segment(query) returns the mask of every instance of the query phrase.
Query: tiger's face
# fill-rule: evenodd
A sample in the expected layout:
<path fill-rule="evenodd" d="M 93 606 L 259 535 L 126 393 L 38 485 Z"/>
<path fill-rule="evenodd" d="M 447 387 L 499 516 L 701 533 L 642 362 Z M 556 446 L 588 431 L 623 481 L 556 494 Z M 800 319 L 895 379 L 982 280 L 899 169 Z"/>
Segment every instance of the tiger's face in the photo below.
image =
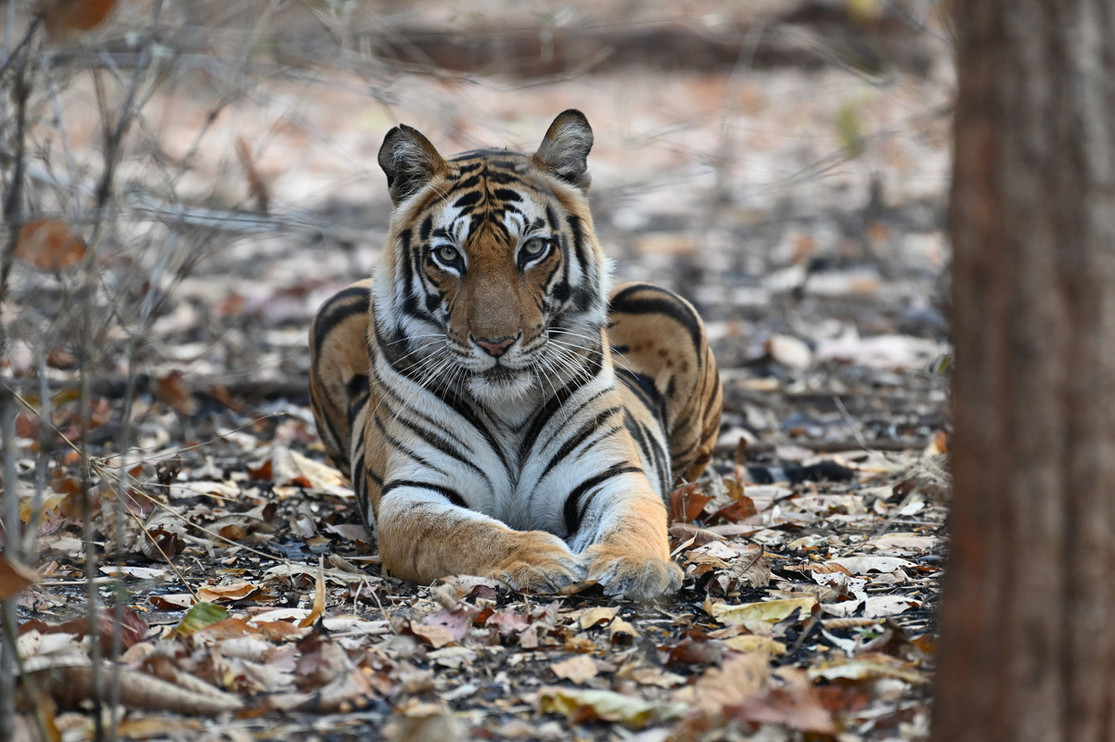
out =
<path fill-rule="evenodd" d="M 578 354 L 598 352 L 606 314 L 607 266 L 594 237 L 586 194 L 588 179 L 584 163 L 593 138 L 582 114 L 569 112 L 558 117 L 535 155 L 486 150 L 443 159 L 420 133 L 402 126 L 390 132 L 379 154 L 395 204 L 388 248 L 375 283 L 377 338 L 393 365 L 424 386 L 451 392 L 463 389 L 482 402 L 497 403 L 529 398 L 532 392 L 553 392 L 563 375 L 585 366 Z"/>

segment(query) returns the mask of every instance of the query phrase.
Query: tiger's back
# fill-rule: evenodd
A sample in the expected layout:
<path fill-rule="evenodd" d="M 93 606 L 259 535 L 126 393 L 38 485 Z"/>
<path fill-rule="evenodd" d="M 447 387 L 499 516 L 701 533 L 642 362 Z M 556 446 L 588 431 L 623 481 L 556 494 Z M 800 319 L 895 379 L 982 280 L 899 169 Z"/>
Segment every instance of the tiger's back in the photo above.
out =
<path fill-rule="evenodd" d="M 311 398 L 321 437 L 334 460 L 350 472 L 362 517 L 376 533 L 385 571 L 422 582 L 450 573 L 492 574 L 522 589 L 556 589 L 583 579 L 597 580 L 610 592 L 646 598 L 677 587 L 681 571 L 669 563 L 664 504 L 676 477 L 695 478 L 709 461 L 719 424 L 721 388 L 702 322 L 690 305 L 675 294 L 647 284 L 627 284 L 608 292 L 607 264 L 595 240 L 584 194 L 589 182 L 583 165 L 593 138 L 583 115 L 570 111 L 557 118 L 534 156 L 498 151 L 475 152 L 444 160 L 421 134 L 401 126 L 388 135 L 380 154 L 395 204 L 389 243 L 374 282 L 368 279 L 340 291 L 318 311 L 311 333 Z"/>

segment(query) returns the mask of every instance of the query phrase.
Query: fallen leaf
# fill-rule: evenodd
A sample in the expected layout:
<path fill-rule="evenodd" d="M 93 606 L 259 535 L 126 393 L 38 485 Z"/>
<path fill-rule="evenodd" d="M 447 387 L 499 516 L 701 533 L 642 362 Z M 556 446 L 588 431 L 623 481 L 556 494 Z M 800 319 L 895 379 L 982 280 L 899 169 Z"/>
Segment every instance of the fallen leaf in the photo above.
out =
<path fill-rule="evenodd" d="M 551 670 L 558 678 L 580 684 L 595 677 L 598 673 L 596 663 L 588 655 L 577 655 L 549 666 Z"/>
<path fill-rule="evenodd" d="M 229 615 L 228 611 L 217 605 L 207 602 L 199 602 L 186 613 L 174 629 L 174 634 L 182 636 L 189 636 L 206 627 L 227 619 Z"/>
<path fill-rule="evenodd" d="M 774 688 L 764 695 L 750 697 L 728 711 L 731 717 L 742 721 L 771 724 L 778 724 L 792 729 L 824 735 L 835 735 L 836 729 L 831 712 L 826 709 L 814 689 L 808 686 L 792 686 L 784 688 Z"/>
<path fill-rule="evenodd" d="M 275 446 L 270 460 L 273 485 L 277 487 L 288 485 L 297 485 L 306 489 L 324 492 L 343 497 L 353 497 L 353 491 L 344 485 L 345 480 L 340 471 L 330 466 L 314 461 L 299 453 L 284 446 Z"/>
<path fill-rule="evenodd" d="M 669 521 L 682 523 L 692 521 L 701 515 L 704 507 L 713 498 L 703 492 L 703 483 L 693 482 L 674 489 L 670 495 Z"/>
<path fill-rule="evenodd" d="M 315 594 L 311 611 L 298 625 L 302 629 L 310 626 L 324 613 L 325 598 L 324 562 L 323 557 L 319 557 L 319 563 L 315 583 Z"/>
<path fill-rule="evenodd" d="M 45 219 L 25 223 L 20 229 L 15 248 L 16 256 L 44 271 L 59 271 L 74 265 L 82 259 L 86 251 L 86 242 L 79 236 L 75 235 L 64 221 L 53 219 Z M 77 6 L 85 4 L 78 0 L 72 0 L 72 5 Z"/>
<path fill-rule="evenodd" d="M 654 703 L 635 697 L 627 696 L 610 690 L 551 688 L 541 691 L 539 698 L 539 709 L 541 713 L 561 713 L 574 724 L 597 720 L 620 723 L 635 729 L 641 729 L 647 726 L 681 718 L 687 707 L 679 703 Z"/>
<path fill-rule="evenodd" d="M 724 639 L 723 643 L 732 650 L 744 653 L 762 651 L 772 656 L 781 654 L 786 651 L 786 645 L 771 638 L 757 635 L 740 635 Z"/>
<path fill-rule="evenodd" d="M 875 572 L 888 573 L 900 569 L 917 568 L 917 564 L 906 559 L 898 557 L 863 555 L 829 559 L 828 563 L 842 568 L 852 575 L 860 575 Z"/>
<path fill-rule="evenodd" d="M 197 595 L 199 601 L 212 603 L 219 601 L 225 601 L 229 602 L 245 599 L 263 591 L 258 586 L 243 581 L 222 585 L 205 585 L 198 588 Z"/>
<path fill-rule="evenodd" d="M 65 38 L 77 32 L 89 30 L 104 22 L 116 5 L 115 0 L 41 0 L 40 9 L 46 29 L 52 36 Z"/>
<path fill-rule="evenodd" d="M 181 371 L 173 370 L 166 374 L 157 378 L 155 388 L 155 396 L 160 401 L 183 416 L 188 417 L 195 415 L 199 408 L 199 403 L 195 396 L 186 388 Z"/>
<path fill-rule="evenodd" d="M 20 563 L 11 561 L 4 556 L 0 555 L 0 601 L 5 601 L 14 597 L 30 586 L 38 582 L 38 575 L 34 570 Z"/>
<path fill-rule="evenodd" d="M 732 523 L 737 523 L 745 520 L 753 516 L 757 515 L 757 509 L 752 499 L 746 496 L 742 496 L 738 499 L 716 511 L 709 519 L 710 522 L 721 521 Z"/>
<path fill-rule="evenodd" d="M 822 605 L 822 610 L 827 614 L 839 617 L 861 616 L 865 618 L 880 618 L 899 614 L 912 609 L 921 608 L 921 603 L 915 599 L 897 595 L 871 596 L 861 600 L 851 600 L 835 603 L 826 603 Z"/>
<path fill-rule="evenodd" d="M 687 705 L 694 705 L 707 715 L 721 714 L 724 708 L 738 703 L 749 696 L 764 692 L 769 688 L 771 675 L 770 655 L 765 652 L 754 652 L 730 656 L 721 667 L 709 667 L 694 684 L 681 689 L 674 694 L 674 700 Z"/>
<path fill-rule="evenodd" d="M 598 606 L 587 609 L 580 613 L 571 613 L 570 616 L 579 618 L 579 626 L 583 631 L 600 624 L 607 624 L 611 622 L 619 612 L 619 606 Z"/>
<path fill-rule="evenodd" d="M 883 654 L 873 653 L 833 661 L 809 668 L 807 672 L 811 679 L 842 680 L 869 680 L 881 678 L 896 678 L 912 684 L 922 684 L 928 682 L 928 677 L 913 665 Z"/>
<path fill-rule="evenodd" d="M 812 597 L 803 597 L 771 600 L 735 605 L 724 603 L 713 603 L 707 607 L 711 616 L 725 625 L 732 625 L 742 623 L 746 621 L 758 621 L 775 622 L 783 620 L 792 614 L 796 610 L 800 610 L 803 615 L 810 613 L 817 604 L 817 600 Z"/>

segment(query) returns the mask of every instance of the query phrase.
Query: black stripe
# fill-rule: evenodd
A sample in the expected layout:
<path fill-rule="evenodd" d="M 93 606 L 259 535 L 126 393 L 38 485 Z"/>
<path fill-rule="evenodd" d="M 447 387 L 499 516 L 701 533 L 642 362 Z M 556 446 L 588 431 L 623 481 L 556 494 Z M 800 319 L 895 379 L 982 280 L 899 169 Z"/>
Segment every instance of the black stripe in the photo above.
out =
<path fill-rule="evenodd" d="M 459 208 L 465 208 L 473 206 L 479 202 L 483 198 L 483 193 L 478 190 L 474 190 L 465 193 L 455 200 L 452 207 Z"/>
<path fill-rule="evenodd" d="M 390 434 L 383 423 L 379 414 L 375 414 L 375 422 L 377 427 L 386 441 L 397 450 L 408 456 L 423 466 L 443 474 L 449 475 L 448 473 L 436 466 L 418 452 L 411 448 L 405 445 L 398 439 Z M 390 415 L 391 411 L 387 408 L 386 412 Z"/>
<path fill-rule="evenodd" d="M 370 294 L 368 287 L 349 287 L 339 292 L 329 299 L 318 312 L 314 322 L 314 344 L 315 358 L 320 358 L 321 350 L 326 337 L 339 325 L 354 315 L 369 312 Z"/>
<path fill-rule="evenodd" d="M 626 288 L 612 297 L 609 307 L 609 313 L 647 314 L 656 313 L 669 317 L 684 327 L 687 331 L 695 348 L 703 347 L 702 327 L 700 319 L 692 309 L 678 301 L 673 294 L 651 284 L 637 284 Z M 657 299 L 633 295 L 642 292 L 657 294 Z M 698 353 L 698 369 L 703 365 L 703 360 Z"/>
<path fill-rule="evenodd" d="M 606 470 L 587 479 L 574 488 L 567 497 L 563 507 L 563 515 L 566 528 L 566 538 L 572 537 L 580 528 L 584 513 L 591 502 L 591 497 L 584 507 L 579 506 L 580 499 L 591 489 L 595 488 L 612 478 L 627 473 L 632 473 L 642 471 L 637 467 L 619 463 L 613 465 Z"/>
<path fill-rule="evenodd" d="M 666 414 L 665 401 L 654 385 L 653 381 L 646 375 L 637 373 L 625 368 L 615 368 L 617 377 L 625 387 L 631 391 L 656 418 L 665 431 Z"/>
<path fill-rule="evenodd" d="M 369 379 L 368 374 L 355 374 L 346 385 L 346 390 L 348 398 L 348 422 L 351 429 L 356 418 L 360 411 L 367 402 L 370 394 Z"/>
<path fill-rule="evenodd" d="M 445 389 L 429 389 L 433 394 L 467 422 L 483 437 L 491 450 L 495 452 L 503 465 L 507 475 L 513 479 L 514 474 L 511 464 L 507 459 L 502 449 L 492 433 L 479 417 L 474 409 L 465 404 L 455 390 Z"/>
<path fill-rule="evenodd" d="M 664 496 L 669 492 L 671 483 L 670 478 L 670 465 L 669 452 L 661 448 L 651 431 L 634 418 L 629 411 L 625 411 L 624 425 L 642 451 L 644 459 L 653 466 L 659 485 L 658 492 Z"/>
<path fill-rule="evenodd" d="M 410 487 L 423 489 L 435 492 L 445 497 L 451 504 L 463 508 L 468 508 L 467 504 L 460 494 L 460 493 L 453 489 L 445 486 L 413 480 L 393 480 L 382 486 L 380 498 L 381 502 L 385 498 L 392 492 L 397 489 L 404 487 Z"/>
<path fill-rule="evenodd" d="M 518 454 L 520 462 L 524 461 L 528 452 L 532 446 L 543 428 L 567 400 L 579 389 L 598 375 L 601 369 L 599 352 L 597 348 L 595 353 L 585 360 L 585 367 L 592 370 L 592 376 L 577 376 L 548 399 L 542 409 L 535 414 L 530 427 L 520 443 Z"/>
<path fill-rule="evenodd" d="M 560 461 L 566 457 L 604 423 L 607 418 L 620 411 L 620 407 L 610 407 L 584 423 L 580 427 L 574 435 L 566 440 L 558 450 L 551 457 L 547 463 L 540 478 L 544 478 L 554 467 Z"/>
<path fill-rule="evenodd" d="M 452 441 L 433 432 L 429 426 L 441 429 L 439 425 L 429 418 L 422 416 L 429 425 L 425 427 L 416 424 L 404 416 L 395 416 L 396 422 L 404 425 L 424 441 L 443 453 L 453 458 L 472 469 L 485 479 L 489 488 L 493 488 L 493 484 L 485 471 L 470 460 L 467 453 L 454 445 Z"/>

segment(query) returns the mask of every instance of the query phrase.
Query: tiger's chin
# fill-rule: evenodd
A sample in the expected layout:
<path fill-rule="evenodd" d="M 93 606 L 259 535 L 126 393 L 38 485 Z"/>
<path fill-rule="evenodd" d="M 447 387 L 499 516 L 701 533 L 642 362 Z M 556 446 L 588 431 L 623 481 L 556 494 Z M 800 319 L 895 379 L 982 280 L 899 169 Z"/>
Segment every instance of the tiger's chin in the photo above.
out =
<path fill-rule="evenodd" d="M 489 407 L 531 401 L 539 391 L 536 376 L 527 369 L 514 369 L 498 365 L 474 375 L 468 380 L 468 388 L 471 395 L 479 401 Z"/>

